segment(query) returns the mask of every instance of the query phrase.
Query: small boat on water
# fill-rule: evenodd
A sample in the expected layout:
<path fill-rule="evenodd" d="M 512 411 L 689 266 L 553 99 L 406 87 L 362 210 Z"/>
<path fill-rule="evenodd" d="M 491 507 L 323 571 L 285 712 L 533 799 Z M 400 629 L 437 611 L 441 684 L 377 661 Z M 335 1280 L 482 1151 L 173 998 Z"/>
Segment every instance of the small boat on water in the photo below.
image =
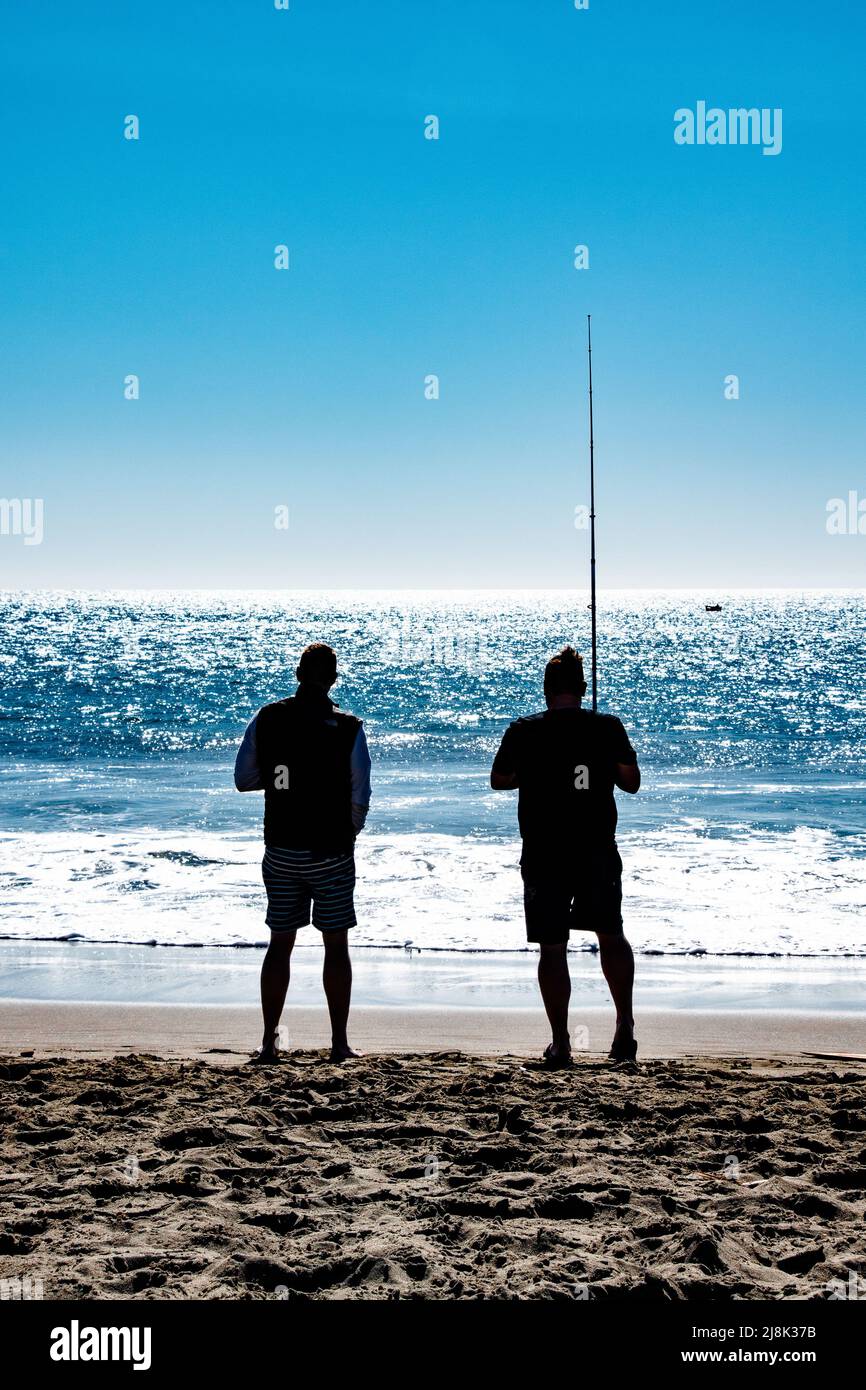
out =
<path fill-rule="evenodd" d="M 721 612 L 723 607 L 719 604 L 705 604 L 705 612 Z"/>

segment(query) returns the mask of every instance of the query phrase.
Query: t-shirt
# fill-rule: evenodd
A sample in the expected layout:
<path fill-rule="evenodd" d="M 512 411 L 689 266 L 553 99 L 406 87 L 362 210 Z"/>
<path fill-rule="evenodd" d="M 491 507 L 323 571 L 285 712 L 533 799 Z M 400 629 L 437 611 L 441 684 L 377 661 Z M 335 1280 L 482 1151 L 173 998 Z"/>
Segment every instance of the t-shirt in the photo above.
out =
<path fill-rule="evenodd" d="M 614 794 L 615 764 L 635 764 L 638 760 L 620 719 L 581 708 L 555 709 L 514 721 L 506 730 L 492 768 L 503 775 L 516 774 L 519 788 L 518 816 L 523 845 L 521 863 L 525 869 L 570 873 L 607 850 L 614 850 L 617 812 Z"/>

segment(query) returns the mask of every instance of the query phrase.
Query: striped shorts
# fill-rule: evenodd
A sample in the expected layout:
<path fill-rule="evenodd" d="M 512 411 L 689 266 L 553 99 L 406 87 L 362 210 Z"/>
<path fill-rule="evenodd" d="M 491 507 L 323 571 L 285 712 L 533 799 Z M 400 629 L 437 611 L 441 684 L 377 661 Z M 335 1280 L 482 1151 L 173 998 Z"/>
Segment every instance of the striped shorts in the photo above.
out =
<path fill-rule="evenodd" d="M 315 857 L 310 850 L 295 850 L 268 846 L 265 850 L 261 868 L 268 899 L 266 923 L 273 931 L 289 931 L 310 924 L 312 902 L 312 924 L 322 932 L 343 930 L 356 925 L 353 895 L 355 880 L 354 853 L 328 858 Z"/>

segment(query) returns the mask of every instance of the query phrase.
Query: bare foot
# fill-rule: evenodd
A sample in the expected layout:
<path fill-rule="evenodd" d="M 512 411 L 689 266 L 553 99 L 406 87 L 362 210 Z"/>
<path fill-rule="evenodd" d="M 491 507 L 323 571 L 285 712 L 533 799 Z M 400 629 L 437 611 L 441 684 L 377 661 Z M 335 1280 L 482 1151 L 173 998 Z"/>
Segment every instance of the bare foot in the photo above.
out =
<path fill-rule="evenodd" d="M 340 1063 L 350 1058 L 361 1058 L 364 1054 L 354 1049 L 347 1043 L 338 1045 L 332 1044 L 330 1056 L 330 1061 Z"/>

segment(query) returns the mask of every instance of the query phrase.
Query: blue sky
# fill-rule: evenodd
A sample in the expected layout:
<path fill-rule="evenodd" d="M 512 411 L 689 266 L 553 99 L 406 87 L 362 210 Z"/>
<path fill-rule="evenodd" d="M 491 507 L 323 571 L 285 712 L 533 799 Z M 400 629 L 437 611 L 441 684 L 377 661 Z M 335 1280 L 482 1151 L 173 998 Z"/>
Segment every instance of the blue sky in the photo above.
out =
<path fill-rule="evenodd" d="M 287 13 L 262 0 L 72 6 L 50 0 L 7 15 L 2 73 L 4 366 L 0 410 L 3 497 L 44 498 L 44 543 L 0 535 L 3 583 L 11 586 L 566 587 L 585 581 L 587 536 L 573 528 L 574 506 L 586 500 L 585 313 L 593 312 L 601 585 L 611 586 L 862 585 L 866 537 L 826 534 L 827 499 L 866 489 L 863 404 L 866 302 L 862 11 L 848 3 L 666 3 L 554 0 L 438 0 L 437 4 L 292 1 Z M 783 151 L 774 158 L 751 146 L 682 147 L 673 143 L 674 110 L 697 104 L 783 108 Z M 575 244 L 590 246 L 590 270 L 573 269 Z M 290 246 L 290 270 L 273 269 L 276 244 Z M 124 377 L 139 375 L 140 400 L 124 400 Z M 140 117 L 140 140 L 122 138 L 126 115 Z M 439 116 L 440 140 L 424 139 L 424 117 Z M 439 375 L 440 399 L 424 399 L 424 378 Z M 740 399 L 724 399 L 726 375 L 739 375 Z M 276 506 L 290 507 L 289 530 L 274 528 Z"/>

